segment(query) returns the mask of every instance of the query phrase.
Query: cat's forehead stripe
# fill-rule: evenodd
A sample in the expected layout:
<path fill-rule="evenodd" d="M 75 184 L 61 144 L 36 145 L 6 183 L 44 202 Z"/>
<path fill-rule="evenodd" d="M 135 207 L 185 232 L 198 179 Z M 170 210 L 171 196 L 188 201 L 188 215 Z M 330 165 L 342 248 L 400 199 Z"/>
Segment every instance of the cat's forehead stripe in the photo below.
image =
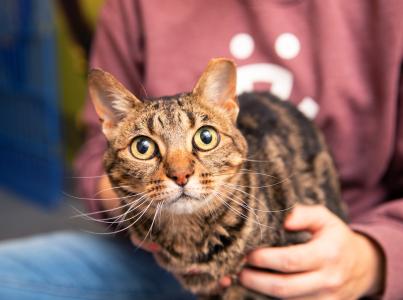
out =
<path fill-rule="evenodd" d="M 154 105 L 153 106 L 154 109 L 160 112 L 155 114 L 157 114 L 157 120 L 163 129 L 168 123 L 176 124 L 177 121 L 180 125 L 185 122 L 189 123 L 191 128 L 195 125 L 196 121 L 196 117 L 193 111 L 189 110 L 184 103 L 184 99 L 180 97 L 180 98 L 158 100 L 158 106 Z"/>
<path fill-rule="evenodd" d="M 185 95 L 180 95 L 175 97 L 169 97 L 154 99 L 150 100 L 144 113 L 144 118 L 142 122 L 142 127 L 148 131 L 150 135 L 158 135 L 168 140 L 177 139 L 185 132 L 190 129 L 194 129 L 198 121 L 202 123 L 208 122 L 211 118 L 204 108 L 197 105 L 192 101 L 189 102 Z"/>
<path fill-rule="evenodd" d="M 179 122 L 180 125 L 182 122 L 181 113 L 179 110 L 177 113 L 177 118 Z"/>
<path fill-rule="evenodd" d="M 192 129 L 195 125 L 195 114 L 194 116 L 193 112 L 189 111 L 185 111 L 187 116 L 189 120 L 190 126 Z"/>
<path fill-rule="evenodd" d="M 160 116 L 158 116 L 157 119 L 162 128 L 164 128 L 164 124 Z"/>
<path fill-rule="evenodd" d="M 154 128 L 154 116 L 152 116 L 148 118 L 147 121 L 147 125 L 148 131 L 152 134 L 154 134 L 155 133 Z"/>

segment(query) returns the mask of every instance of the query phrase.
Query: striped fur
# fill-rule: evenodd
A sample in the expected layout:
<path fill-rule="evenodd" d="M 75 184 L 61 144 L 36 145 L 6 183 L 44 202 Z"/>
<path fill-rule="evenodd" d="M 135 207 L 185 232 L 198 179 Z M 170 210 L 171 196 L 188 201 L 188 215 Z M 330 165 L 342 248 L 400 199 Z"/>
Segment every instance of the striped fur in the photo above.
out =
<path fill-rule="evenodd" d="M 321 135 L 312 123 L 290 104 L 279 100 L 268 93 L 249 93 L 239 96 L 240 111 L 236 125 L 227 112 L 217 105 L 212 105 L 200 100 L 200 95 L 193 92 L 163 98 L 146 100 L 140 105 L 135 106 L 117 126 L 113 139 L 109 139 L 109 146 L 105 156 L 105 167 L 110 178 L 124 204 L 137 203 L 135 209 L 128 204 L 124 222 L 138 238 L 158 243 L 162 250 L 154 255 L 160 265 L 174 274 L 185 288 L 205 299 L 268 299 L 235 285 L 225 290 L 218 288 L 217 281 L 224 276 L 237 274 L 243 266 L 242 259 L 247 252 L 259 246 L 279 246 L 304 242 L 308 235 L 286 232 L 282 226 L 285 217 L 296 203 L 324 205 L 344 219 L 344 214 L 341 206 L 337 176 L 332 160 Z M 172 200 L 172 180 L 166 176 L 169 168 L 181 167 L 187 165 L 194 171 L 188 183 L 191 195 Z M 134 137 L 140 135 L 148 136 L 158 144 L 159 154 L 148 162 L 133 159 L 128 148 Z M 203 125 L 213 126 L 220 135 L 219 146 L 206 152 L 196 150 L 192 145 L 193 134 Z M 144 197 L 134 196 L 135 192 Z"/>

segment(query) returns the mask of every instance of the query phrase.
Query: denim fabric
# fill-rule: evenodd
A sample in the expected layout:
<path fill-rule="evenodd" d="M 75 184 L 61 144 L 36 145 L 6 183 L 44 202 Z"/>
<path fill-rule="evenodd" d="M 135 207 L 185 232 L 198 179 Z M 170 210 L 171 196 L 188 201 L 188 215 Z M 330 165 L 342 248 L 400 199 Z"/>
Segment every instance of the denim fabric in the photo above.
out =
<path fill-rule="evenodd" d="M 15 300 L 93 299 L 111 299 L 115 300 L 138 299 L 193 299 L 193 297 L 184 291 L 170 274 L 158 266 L 153 259 L 152 255 L 136 248 L 127 241 L 123 241 L 119 239 L 82 233 L 68 232 L 62 232 L 17 240 L 0 243 L 0 299 Z"/>

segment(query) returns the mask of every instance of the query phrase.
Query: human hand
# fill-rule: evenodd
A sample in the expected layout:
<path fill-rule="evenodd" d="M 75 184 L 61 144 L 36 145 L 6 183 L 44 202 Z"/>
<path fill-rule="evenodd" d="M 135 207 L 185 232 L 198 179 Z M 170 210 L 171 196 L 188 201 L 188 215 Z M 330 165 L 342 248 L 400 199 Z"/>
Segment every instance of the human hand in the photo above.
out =
<path fill-rule="evenodd" d="M 269 269 L 283 272 L 279 274 L 266 271 L 259 271 L 246 268 L 239 274 L 240 283 L 248 288 L 265 294 L 284 299 L 356 299 L 363 296 L 376 294 L 382 291 L 384 273 L 384 258 L 382 252 L 377 244 L 365 236 L 353 231 L 335 215 L 323 206 L 308 206 L 298 205 L 285 221 L 285 228 L 292 231 L 306 230 L 312 232 L 312 239 L 307 243 L 285 247 L 262 248 L 251 252 L 247 257 L 247 264 L 264 269 Z M 226 277 L 219 282 L 224 286 L 229 286 L 230 278 Z"/>

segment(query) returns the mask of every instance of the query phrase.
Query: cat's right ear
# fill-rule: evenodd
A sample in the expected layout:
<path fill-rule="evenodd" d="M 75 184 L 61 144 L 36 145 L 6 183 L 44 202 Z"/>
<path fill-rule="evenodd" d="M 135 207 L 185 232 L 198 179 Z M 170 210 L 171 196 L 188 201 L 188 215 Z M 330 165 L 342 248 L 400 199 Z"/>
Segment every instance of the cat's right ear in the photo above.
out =
<path fill-rule="evenodd" d="M 231 60 L 223 58 L 217 58 L 211 60 L 203 73 L 199 79 L 193 91 L 202 101 L 206 101 L 222 108 L 227 112 L 229 117 L 235 122 L 239 111 L 236 94 L 236 64 Z"/>
<path fill-rule="evenodd" d="M 94 105 L 96 111 L 102 123 L 102 128 L 103 132 L 108 139 L 114 138 L 114 129 L 116 126 L 127 114 L 131 110 L 136 106 L 141 104 L 141 101 L 124 87 L 119 81 L 110 74 L 100 69 L 93 69 L 89 72 L 88 81 L 89 91 L 90 97 Z"/>

